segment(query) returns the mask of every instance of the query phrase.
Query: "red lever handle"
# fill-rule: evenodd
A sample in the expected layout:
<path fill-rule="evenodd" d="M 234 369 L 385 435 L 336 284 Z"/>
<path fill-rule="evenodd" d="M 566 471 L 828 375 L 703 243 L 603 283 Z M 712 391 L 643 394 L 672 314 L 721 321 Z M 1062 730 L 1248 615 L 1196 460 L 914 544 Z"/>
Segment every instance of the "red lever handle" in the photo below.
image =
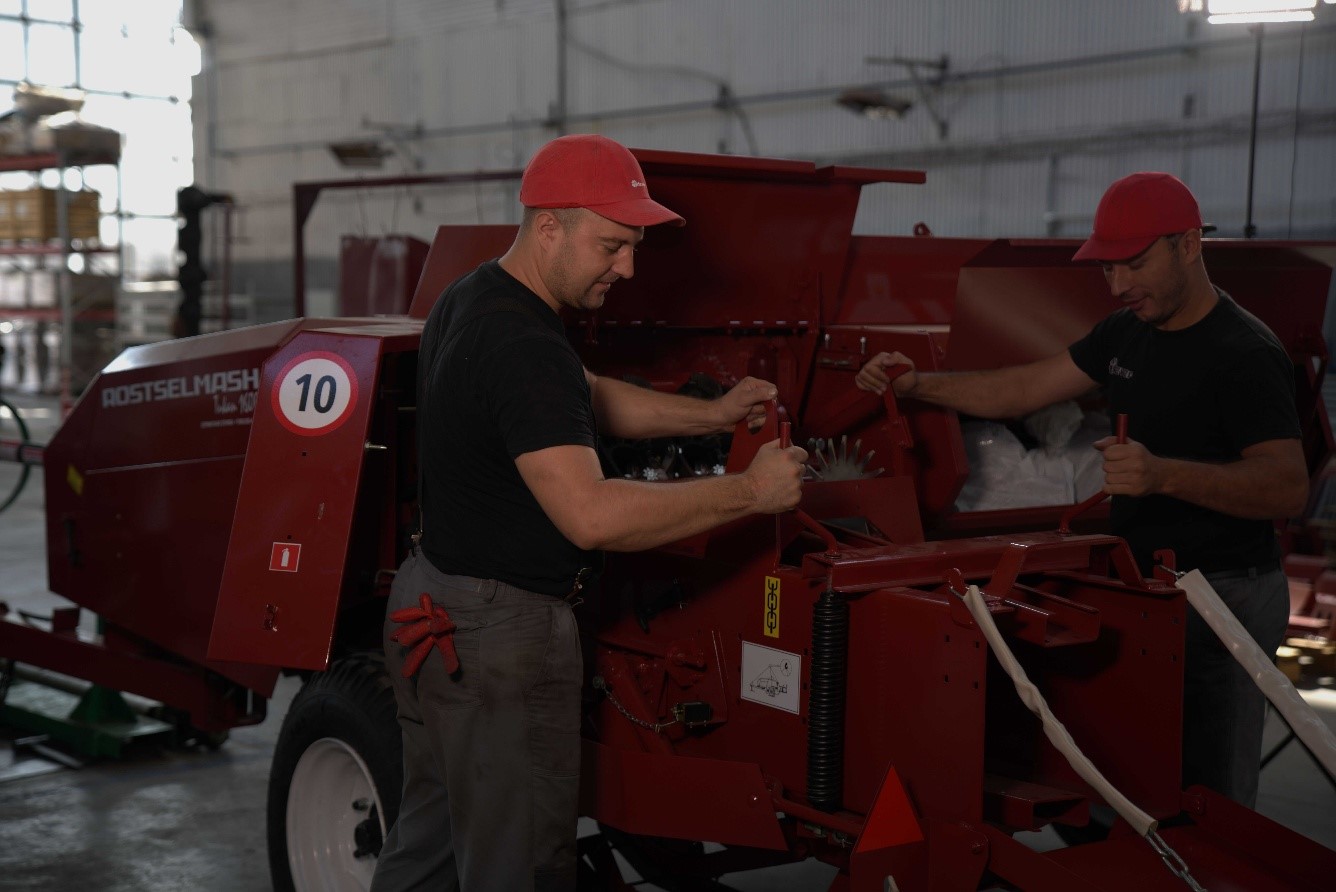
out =
<path fill-rule="evenodd" d="M 1109 494 L 1101 491 L 1067 509 L 1061 517 L 1057 532 L 1061 534 L 1071 534 L 1070 524 L 1073 519 L 1091 508 L 1105 499 Z M 1124 413 L 1119 413 L 1115 420 L 1115 430 L 1118 444 L 1126 444 L 1128 436 L 1127 430 L 1128 422 L 1128 416 Z"/>
<path fill-rule="evenodd" d="M 820 537 L 825 544 L 829 553 L 835 553 L 839 551 L 839 542 L 835 537 L 824 525 L 799 508 L 794 508 L 793 513 L 798 521 L 806 528 Z M 786 449 L 792 445 L 791 438 L 791 423 L 783 420 L 779 425 L 779 439 L 781 448 Z M 780 552 L 782 548 L 782 533 L 780 516 L 776 514 L 776 567 L 780 561 Z"/>
<path fill-rule="evenodd" d="M 889 381 L 883 396 L 887 417 L 887 424 L 893 444 L 896 448 L 891 451 L 891 468 L 893 476 L 904 476 L 908 471 L 907 451 L 913 447 L 913 440 L 906 421 L 899 409 L 893 386 L 894 380 L 912 370 L 912 366 L 905 363 L 897 363 L 885 369 Z"/>

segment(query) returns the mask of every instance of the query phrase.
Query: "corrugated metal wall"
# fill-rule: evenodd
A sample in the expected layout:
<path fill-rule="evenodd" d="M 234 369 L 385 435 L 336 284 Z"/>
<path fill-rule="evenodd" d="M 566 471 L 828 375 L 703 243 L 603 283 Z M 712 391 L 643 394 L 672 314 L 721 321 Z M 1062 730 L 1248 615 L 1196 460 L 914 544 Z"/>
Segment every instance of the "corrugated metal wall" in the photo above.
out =
<path fill-rule="evenodd" d="M 1109 181 L 1135 169 L 1167 169 L 1186 179 L 1223 235 L 1243 232 L 1255 42 L 1244 26 L 1216 27 L 1179 15 L 1172 0 L 1095 4 L 1042 0 L 831 0 L 567 0 L 565 53 L 558 53 L 558 0 L 262 0 L 200 1 L 195 14 L 209 26 L 208 65 L 194 91 L 200 184 L 235 194 L 240 204 L 237 256 L 280 315 L 286 298 L 291 182 L 351 176 L 337 166 L 326 144 L 349 139 L 384 139 L 398 150 L 379 173 L 514 168 L 552 135 L 561 112 L 568 132 L 599 131 L 636 146 L 925 169 L 928 185 L 869 188 L 856 225 L 865 232 L 907 233 L 920 220 L 942 235 L 1075 235 L 1088 231 L 1094 206 Z M 1336 10 L 1324 9 L 1315 24 L 1267 26 L 1263 44 L 1253 219 L 1261 237 L 1336 237 Z M 515 220 L 514 188 L 454 188 L 400 194 L 346 193 L 324 197 L 306 232 L 321 279 L 343 233 L 403 231 L 427 239 L 441 222 Z M 901 118 L 868 119 L 835 104 L 842 90 L 871 87 L 914 103 Z"/>

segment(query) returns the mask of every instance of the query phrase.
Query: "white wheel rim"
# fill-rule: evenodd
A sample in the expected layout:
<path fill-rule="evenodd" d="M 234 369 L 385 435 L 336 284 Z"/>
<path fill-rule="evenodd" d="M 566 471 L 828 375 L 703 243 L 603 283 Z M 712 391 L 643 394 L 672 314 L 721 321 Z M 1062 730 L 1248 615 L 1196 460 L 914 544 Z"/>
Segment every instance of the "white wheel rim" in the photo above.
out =
<path fill-rule="evenodd" d="M 358 754 L 343 741 L 335 738 L 323 738 L 312 743 L 301 756 L 294 771 L 289 789 L 286 819 L 287 852 L 294 886 L 298 892 L 362 892 L 369 890 L 376 862 L 372 856 L 356 857 L 355 828 L 369 817 L 369 808 L 357 809 L 355 803 L 374 803 L 383 840 L 386 834 L 384 810 L 366 764 Z"/>

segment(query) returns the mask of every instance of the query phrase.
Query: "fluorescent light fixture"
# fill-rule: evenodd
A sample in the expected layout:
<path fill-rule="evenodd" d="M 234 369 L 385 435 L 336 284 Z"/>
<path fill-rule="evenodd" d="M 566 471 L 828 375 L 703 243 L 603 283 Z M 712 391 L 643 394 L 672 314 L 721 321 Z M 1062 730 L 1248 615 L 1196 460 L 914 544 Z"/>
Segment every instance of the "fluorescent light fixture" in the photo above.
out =
<path fill-rule="evenodd" d="M 1309 22 L 1315 19 L 1314 9 L 1319 6 L 1319 0 L 1177 0 L 1180 13 L 1207 13 L 1210 24 L 1226 24 L 1272 22 Z M 1321 0 L 1327 5 L 1334 4 L 1336 0 Z"/>
<path fill-rule="evenodd" d="M 1288 12 L 1313 9 L 1317 4 L 1317 0 L 1208 0 L 1207 11 L 1212 15 L 1248 14 L 1274 12 Z"/>
<path fill-rule="evenodd" d="M 1304 11 L 1292 10 L 1287 11 L 1241 13 L 1223 14 L 1213 14 L 1208 16 L 1208 23 L 1213 24 L 1266 23 L 1281 22 L 1311 22 L 1315 19 L 1313 11 Z"/>

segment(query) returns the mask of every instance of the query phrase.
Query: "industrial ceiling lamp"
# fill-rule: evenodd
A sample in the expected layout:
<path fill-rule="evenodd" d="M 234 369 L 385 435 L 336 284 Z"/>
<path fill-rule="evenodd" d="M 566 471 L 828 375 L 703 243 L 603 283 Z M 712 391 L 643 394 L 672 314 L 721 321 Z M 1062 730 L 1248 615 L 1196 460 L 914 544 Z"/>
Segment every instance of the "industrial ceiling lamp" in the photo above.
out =
<path fill-rule="evenodd" d="M 1177 0 L 1180 13 L 1206 13 L 1210 24 L 1300 22 L 1314 21 L 1316 8 L 1320 5 L 1318 0 Z M 1326 5 L 1333 5 L 1336 0 L 1321 0 Z"/>
<path fill-rule="evenodd" d="M 843 91 L 836 100 L 838 104 L 856 113 L 872 119 L 902 118 L 913 105 L 912 100 L 899 96 L 889 95 L 880 90 L 867 88 L 856 88 Z"/>
<path fill-rule="evenodd" d="M 1180 14 L 1206 14 L 1209 24 L 1250 24 L 1255 37 L 1255 46 L 1249 146 L 1246 207 L 1244 231 L 1245 238 L 1252 238 L 1257 233 L 1253 221 L 1253 198 L 1261 58 L 1264 23 L 1299 22 L 1313 22 L 1319 5 L 1336 5 L 1336 0 L 1290 0 L 1177 0 Z"/>
<path fill-rule="evenodd" d="M 393 154 L 393 150 L 377 141 L 354 140 L 326 144 L 328 148 L 340 165 L 354 169 L 377 169 L 383 166 L 384 159 Z"/>

